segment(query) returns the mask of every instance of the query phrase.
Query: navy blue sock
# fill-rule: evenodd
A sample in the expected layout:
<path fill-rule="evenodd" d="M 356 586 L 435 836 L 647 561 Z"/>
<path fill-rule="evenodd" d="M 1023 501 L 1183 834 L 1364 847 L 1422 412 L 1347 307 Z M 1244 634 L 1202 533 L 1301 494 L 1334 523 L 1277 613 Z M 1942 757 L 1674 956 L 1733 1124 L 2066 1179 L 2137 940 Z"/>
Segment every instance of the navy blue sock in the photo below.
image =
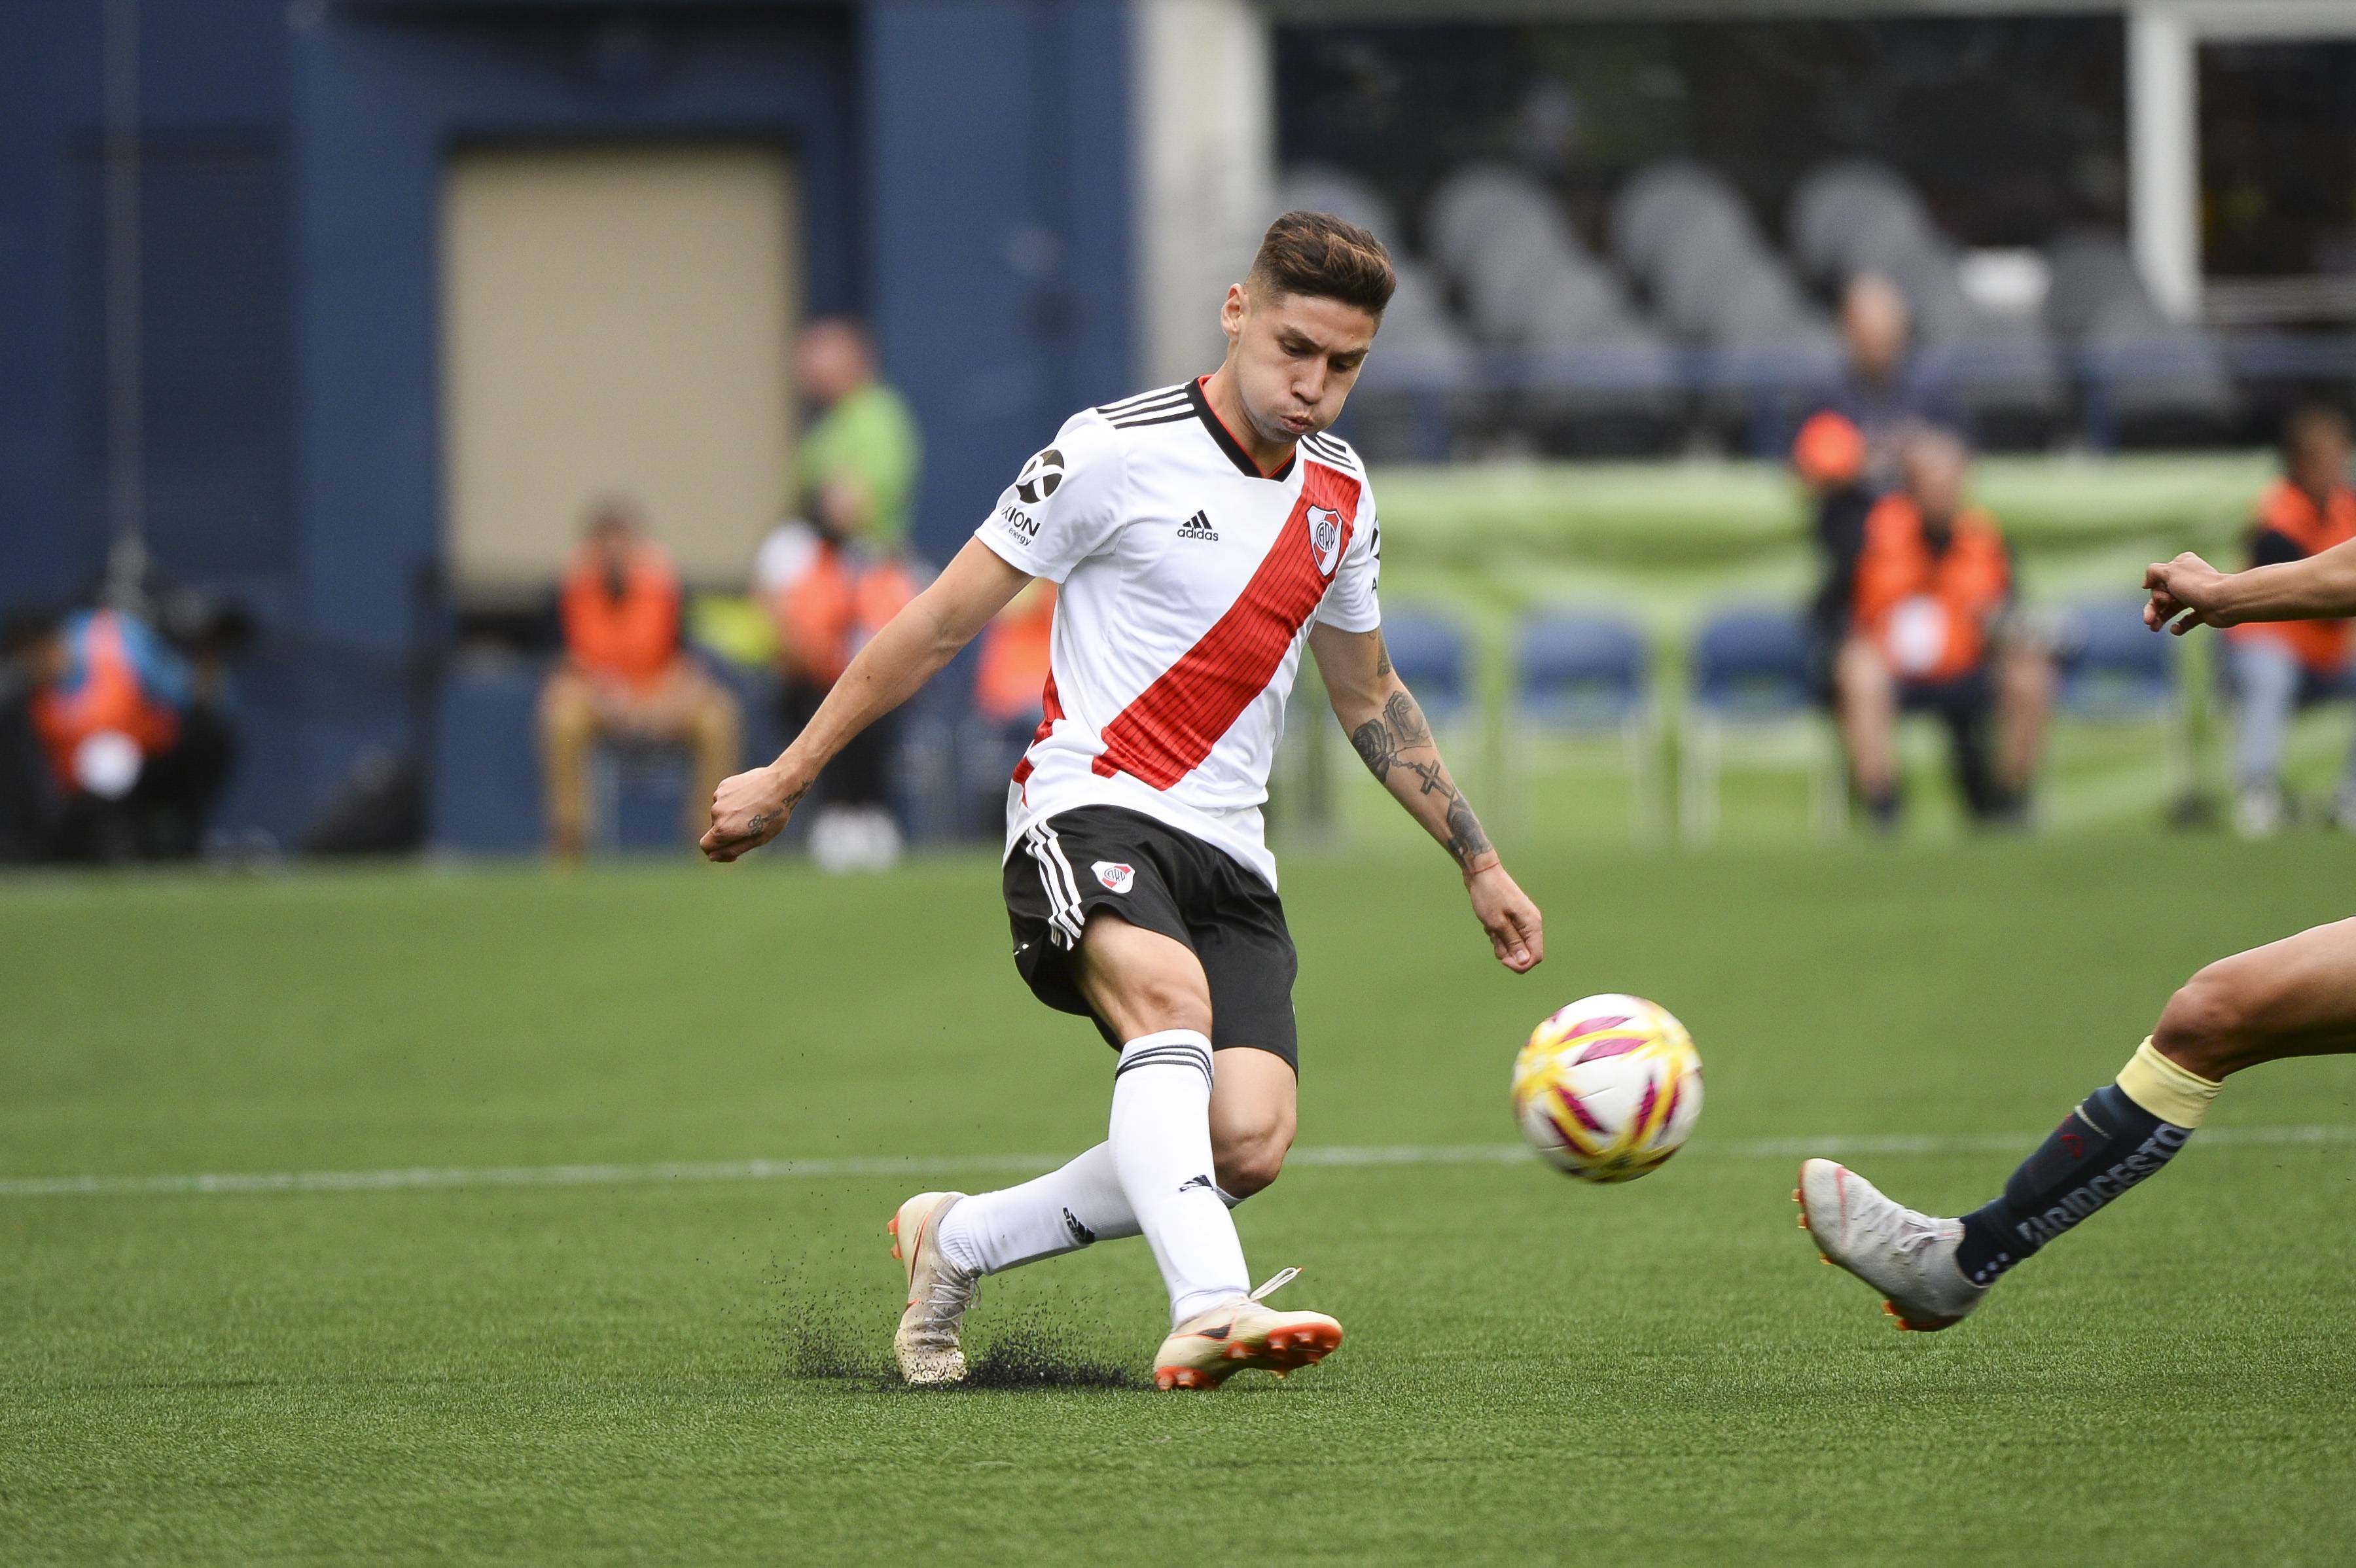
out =
<path fill-rule="evenodd" d="M 2115 1083 L 2096 1090 L 2079 1105 L 2009 1178 L 2001 1196 L 1963 1218 L 1964 1235 L 1956 1260 L 1959 1268 L 1976 1283 L 1986 1284 L 2160 1168 L 2191 1136 L 2191 1129 L 2167 1122 L 2135 1102 Z"/>

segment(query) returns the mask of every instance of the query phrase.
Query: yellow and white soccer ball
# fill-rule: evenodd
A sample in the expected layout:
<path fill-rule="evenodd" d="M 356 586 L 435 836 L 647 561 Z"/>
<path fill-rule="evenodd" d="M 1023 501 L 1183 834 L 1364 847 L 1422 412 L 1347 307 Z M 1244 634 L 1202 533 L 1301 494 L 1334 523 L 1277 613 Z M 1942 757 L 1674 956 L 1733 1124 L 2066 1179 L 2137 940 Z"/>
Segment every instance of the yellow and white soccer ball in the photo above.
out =
<path fill-rule="evenodd" d="M 1689 1137 L 1703 1103 L 1701 1061 L 1686 1028 L 1665 1010 L 1642 998 L 1609 993 L 1576 1001 L 1540 1024 L 1517 1055 L 1510 1093 L 1515 1120 L 1524 1136 L 1542 1158 L 1570 1176 L 1590 1182 L 1613 1183 L 1640 1177 L 1666 1161 Z"/>

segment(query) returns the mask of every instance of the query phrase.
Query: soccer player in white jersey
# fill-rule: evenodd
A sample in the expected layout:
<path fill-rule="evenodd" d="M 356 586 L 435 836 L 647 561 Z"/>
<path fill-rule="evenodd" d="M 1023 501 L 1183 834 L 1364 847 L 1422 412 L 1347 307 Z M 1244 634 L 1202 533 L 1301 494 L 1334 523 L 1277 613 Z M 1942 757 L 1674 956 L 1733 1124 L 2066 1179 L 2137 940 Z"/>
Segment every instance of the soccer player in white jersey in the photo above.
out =
<path fill-rule="evenodd" d="M 958 1335 L 980 1276 L 1117 1237 L 1144 1235 L 1169 1289 L 1173 1327 L 1154 1362 L 1161 1388 L 1214 1388 L 1246 1367 L 1285 1372 L 1330 1354 L 1343 1335 L 1332 1317 L 1261 1305 L 1289 1269 L 1253 1292 L 1229 1208 L 1276 1179 L 1295 1132 L 1294 961 L 1259 810 L 1302 647 L 1315 654 L 1335 713 L 1366 765 L 1451 854 L 1498 961 L 1522 973 L 1544 956 L 1539 911 L 1506 873 L 1385 650 L 1376 596 L 1380 527 L 1365 469 L 1348 446 L 1326 434 L 1356 380 L 1395 285 L 1388 256 L 1371 234 L 1329 215 L 1291 211 L 1270 226 L 1249 273 L 1221 306 L 1227 354 L 1212 375 L 1076 414 L 1028 462 L 949 566 L 862 650 L 813 719 L 774 764 L 726 779 L 716 792 L 704 853 L 728 862 L 774 837 L 824 764 L 861 729 L 913 694 L 1034 576 L 1060 584 L 1043 721 L 1010 786 L 1003 883 L 1018 972 L 1049 1006 L 1090 1016 L 1118 1052 L 1108 1139 L 1057 1171 L 997 1193 L 921 1193 L 903 1203 L 890 1225 L 909 1285 L 894 1355 L 910 1384 L 954 1383 L 966 1372 Z"/>
<path fill-rule="evenodd" d="M 2116 1076 L 2073 1109 L 1985 1206 L 1959 1218 L 1935 1217 L 1902 1207 L 1849 1169 L 1826 1158 L 1804 1161 L 1794 1197 L 1822 1256 L 1869 1283 L 1900 1328 L 1933 1331 L 1952 1326 L 1977 1307 L 1997 1279 L 2163 1167 L 2191 1139 L 2229 1075 L 2286 1058 L 2356 1053 L 2356 919 L 2342 919 L 2210 963 L 2173 993 L 2148 1036 Z M 2147 568 L 2145 621 L 2154 631 L 2356 617 L 2356 541 L 2300 559 L 2225 575 L 2190 553 Z"/>

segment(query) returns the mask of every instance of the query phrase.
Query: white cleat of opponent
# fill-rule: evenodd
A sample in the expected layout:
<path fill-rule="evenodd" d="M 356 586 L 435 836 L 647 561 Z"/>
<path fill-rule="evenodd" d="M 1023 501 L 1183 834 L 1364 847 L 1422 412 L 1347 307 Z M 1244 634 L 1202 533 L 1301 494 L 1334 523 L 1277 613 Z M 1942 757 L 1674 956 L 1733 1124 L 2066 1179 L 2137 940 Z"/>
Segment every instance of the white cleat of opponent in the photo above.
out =
<path fill-rule="evenodd" d="M 1826 1159 L 1804 1161 L 1794 1197 L 1802 1208 L 1801 1225 L 1814 1236 L 1825 1262 L 1843 1267 L 1883 1294 L 1885 1310 L 1903 1330 L 1933 1331 L 1953 1326 L 1970 1314 L 1987 1292 L 1965 1277 L 1954 1261 L 1963 1232 L 1960 1220 L 1927 1216 L 1897 1204 L 1851 1170 Z"/>
<path fill-rule="evenodd" d="M 929 1192 L 917 1194 L 902 1204 L 886 1228 L 894 1238 L 892 1256 L 903 1262 L 907 1276 L 907 1302 L 894 1341 L 894 1359 L 904 1379 L 912 1387 L 944 1387 L 963 1380 L 968 1368 L 959 1343 L 963 1316 L 977 1296 L 980 1276 L 959 1270 L 942 1254 L 937 1240 L 940 1219 L 967 1195 L 956 1192 Z"/>
<path fill-rule="evenodd" d="M 1344 1332 L 1336 1320 L 1321 1313 L 1280 1313 L 1260 1305 L 1263 1298 L 1298 1275 L 1299 1268 L 1286 1268 L 1251 1294 L 1201 1313 L 1173 1329 L 1157 1353 L 1154 1376 L 1157 1389 L 1215 1390 L 1236 1372 L 1255 1368 L 1269 1370 L 1280 1378 L 1297 1368 L 1319 1362 L 1338 1347 Z"/>

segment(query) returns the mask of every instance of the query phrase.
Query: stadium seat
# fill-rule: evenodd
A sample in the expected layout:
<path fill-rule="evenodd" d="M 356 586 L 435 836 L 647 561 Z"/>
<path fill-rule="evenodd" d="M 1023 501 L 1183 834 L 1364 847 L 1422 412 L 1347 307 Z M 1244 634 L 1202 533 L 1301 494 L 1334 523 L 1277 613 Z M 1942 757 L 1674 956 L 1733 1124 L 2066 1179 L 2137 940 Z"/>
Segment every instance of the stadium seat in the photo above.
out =
<path fill-rule="evenodd" d="M 608 737 L 599 740 L 591 749 L 589 769 L 591 812 L 595 851 L 602 854 L 658 850 L 675 851 L 681 845 L 683 799 L 691 783 L 692 761 L 685 747 L 671 742 Z"/>
<path fill-rule="evenodd" d="M 1643 631 L 1637 625 L 1608 610 L 1537 612 L 1524 621 L 1517 639 L 1511 705 L 1514 742 L 1505 751 L 1513 805 L 1516 810 L 1527 798 L 1529 753 L 1525 742 L 1538 736 L 1578 737 L 1616 736 L 1622 744 L 1630 783 L 1632 832 L 1640 839 L 1656 837 L 1663 822 L 1660 794 L 1662 734 L 1649 683 L 1650 651 Z"/>
<path fill-rule="evenodd" d="M 1933 231 L 1919 197 L 1901 177 L 1885 165 L 1863 159 L 1842 159 L 1818 166 L 1799 183 L 1787 212 L 1786 238 L 1799 264 L 1809 278 L 1826 286 L 1837 285 L 1855 274 L 1877 264 L 1866 258 L 1890 252 L 1910 231 L 1927 237 Z"/>
<path fill-rule="evenodd" d="M 2050 277 L 2045 306 L 2046 322 L 2056 337 L 2074 340 L 2089 334 L 2098 316 L 2116 298 L 2132 298 L 2149 306 L 2149 298 L 2126 242 L 2113 232 L 2083 229 L 2062 235 L 2046 248 Z"/>
<path fill-rule="evenodd" d="M 1675 446 L 1687 402 L 1675 354 L 1636 312 L 1619 276 L 1588 250 L 1549 191 L 1522 172 L 1477 164 L 1450 177 L 1427 206 L 1424 225 L 1435 257 L 1462 292 L 1469 330 L 1490 352 L 1483 367 L 1489 385 L 1502 395 L 1478 426 L 1524 441 L 1543 453 L 1574 456 L 1655 455 Z"/>
<path fill-rule="evenodd" d="M 1340 432 L 1370 461 L 1444 461 L 1451 454 L 1452 432 L 1460 419 L 1471 424 L 1479 400 L 1472 347 L 1447 310 L 1442 285 L 1419 264 L 1403 256 L 1394 256 L 1398 286 L 1383 321 L 1383 353 L 1369 358 Z"/>
<path fill-rule="evenodd" d="M 1680 833 L 1687 842 L 1706 842 L 1718 831 L 1720 773 L 1730 760 L 1756 768 L 1800 768 L 1810 776 L 1812 820 L 1822 833 L 1838 832 L 1846 823 L 1847 792 L 1837 739 L 1815 702 L 1807 628 L 1797 614 L 1745 607 L 1720 612 L 1705 623 L 1694 642 L 1689 663 L 1689 692 L 1680 726 Z"/>
<path fill-rule="evenodd" d="M 2179 639 L 2152 633 L 2142 621 L 2143 598 L 2105 596 L 2076 602 L 2065 609 L 2057 660 L 2056 714 L 2072 722 L 2107 726 L 2149 722 L 2158 726 L 2171 793 L 2190 789 L 2193 771 L 2178 666 L 2180 649 Z"/>
<path fill-rule="evenodd" d="M 1650 165 L 1633 176 L 1614 201 L 1610 222 L 1610 244 L 1614 257 L 1631 275 L 1653 278 L 1683 248 L 1735 242 L 1750 227 L 1749 214 L 1724 177 L 1697 164 L 1680 159 Z"/>
<path fill-rule="evenodd" d="M 1762 453 L 1782 445 L 1783 408 L 1796 390 L 1817 383 L 1838 369 L 1840 349 L 1822 313 L 1794 283 L 1783 261 L 1767 247 L 1740 197 L 1720 175 L 1690 163 L 1671 160 L 1639 171 L 1613 204 L 1610 238 L 1614 257 L 1642 284 L 1664 328 L 1706 351 L 1697 360 L 1704 423 L 1728 432 L 1742 431 L 1748 446 Z"/>
<path fill-rule="evenodd" d="M 1301 209 L 1330 212 L 1369 231 L 1389 249 L 1398 251 L 1401 236 L 1389 204 L 1362 177 L 1330 165 L 1311 163 L 1292 166 L 1284 171 L 1279 188 L 1276 211 L 1269 213 L 1270 220 L 1281 211 Z"/>
<path fill-rule="evenodd" d="M 1434 727 L 1451 723 L 1473 710 L 1469 650 L 1464 634 L 1455 621 L 1432 614 L 1409 611 L 1387 614 L 1381 628 L 1394 669 L 1414 694 Z"/>
<path fill-rule="evenodd" d="M 519 854 L 538 852 L 545 843 L 541 786 L 535 749 L 535 718 L 545 667 L 539 661 L 509 657 L 465 656 L 455 661 L 438 691 L 429 805 L 429 843 L 436 851 L 482 854 Z"/>
<path fill-rule="evenodd" d="M 1490 165 L 1474 165 L 1458 171 L 1444 180 L 1425 208 L 1423 230 L 1431 258 L 1461 284 L 1467 285 L 1486 256 L 1496 251 L 1530 247 L 1559 252 L 1578 247 L 1553 199 L 1537 181 L 1520 172 Z"/>
<path fill-rule="evenodd" d="M 2097 442 L 2131 447 L 2214 444 L 2231 431 L 2238 403 L 2219 349 L 2201 332 L 2167 321 L 2146 299 L 2122 295 L 2101 307 L 2083 342 L 2091 419 Z"/>

